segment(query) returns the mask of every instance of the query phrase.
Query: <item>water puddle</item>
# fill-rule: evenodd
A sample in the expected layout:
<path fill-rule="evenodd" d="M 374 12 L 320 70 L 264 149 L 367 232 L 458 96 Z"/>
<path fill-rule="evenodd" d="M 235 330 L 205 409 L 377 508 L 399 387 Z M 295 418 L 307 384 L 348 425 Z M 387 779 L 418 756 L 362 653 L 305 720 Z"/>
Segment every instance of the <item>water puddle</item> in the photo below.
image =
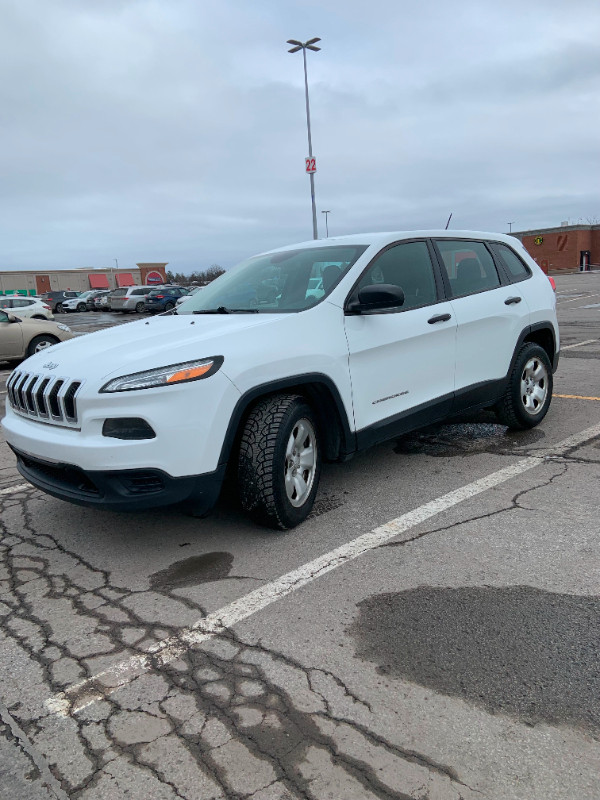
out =
<path fill-rule="evenodd" d="M 544 431 L 537 429 L 516 432 L 507 430 L 505 426 L 487 422 L 457 422 L 457 423 L 434 426 L 406 435 L 397 440 L 394 447 L 394 452 L 403 455 L 420 453 L 432 456 L 447 457 L 473 455 L 483 452 L 504 451 L 536 444 L 545 437 Z"/>
<path fill-rule="evenodd" d="M 233 565 L 234 557 L 228 552 L 211 552 L 175 562 L 164 570 L 158 571 L 150 576 L 150 585 L 152 589 L 158 589 L 191 586 L 223 579 L 228 577 Z"/>
<path fill-rule="evenodd" d="M 460 588 L 439 588 L 423 587 L 403 592 L 375 595 L 358 604 L 358 616 L 348 631 L 355 637 L 357 658 L 378 664 L 379 673 L 396 676 L 446 695 L 453 696 L 483 707 L 490 713 L 505 713 L 531 725 L 542 722 L 582 727 L 596 735 L 600 734 L 600 598 L 550 593 L 525 585 L 503 588 L 480 587 Z"/>

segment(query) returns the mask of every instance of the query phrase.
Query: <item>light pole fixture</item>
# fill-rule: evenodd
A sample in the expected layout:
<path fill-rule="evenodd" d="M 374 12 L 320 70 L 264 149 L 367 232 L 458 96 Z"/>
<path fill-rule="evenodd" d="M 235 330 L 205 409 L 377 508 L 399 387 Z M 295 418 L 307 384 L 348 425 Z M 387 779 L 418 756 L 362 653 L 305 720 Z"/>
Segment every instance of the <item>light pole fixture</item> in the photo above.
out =
<path fill-rule="evenodd" d="M 313 238 L 318 240 L 317 220 L 315 199 L 314 178 L 314 173 L 316 170 L 316 163 L 312 153 L 309 100 L 307 73 L 306 50 L 318 52 L 321 48 L 314 45 L 321 40 L 318 36 L 303 43 L 297 40 L 287 40 L 287 43 L 294 46 L 287 52 L 294 53 L 302 50 L 303 56 L 305 87 L 306 113 L 307 123 L 309 156 L 306 162 L 306 171 L 309 173 L 310 181 L 312 208 L 313 226 Z"/>
<path fill-rule="evenodd" d="M 512 224 L 514 224 L 514 222 L 508 222 L 509 230 L 509 235 L 512 231 Z"/>
<path fill-rule="evenodd" d="M 321 213 L 325 214 L 326 230 L 326 238 L 328 238 L 328 214 L 331 213 L 331 210 L 323 210 Z"/>

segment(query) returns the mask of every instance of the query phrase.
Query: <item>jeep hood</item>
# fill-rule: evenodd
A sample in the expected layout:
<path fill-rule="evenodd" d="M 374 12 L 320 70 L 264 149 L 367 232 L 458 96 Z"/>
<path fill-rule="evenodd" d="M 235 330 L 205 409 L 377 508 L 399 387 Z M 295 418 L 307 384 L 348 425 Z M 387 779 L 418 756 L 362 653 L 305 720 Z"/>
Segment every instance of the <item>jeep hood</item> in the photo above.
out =
<path fill-rule="evenodd" d="M 190 360 L 218 355 L 224 356 L 239 344 L 239 336 L 243 335 L 245 343 L 253 331 L 266 325 L 276 325 L 289 314 L 209 314 L 205 315 L 167 315 L 120 325 L 98 332 L 82 335 L 54 346 L 27 359 L 25 369 L 45 371 L 44 364 L 53 363 L 53 373 L 76 378 L 103 381 L 111 377 Z"/>

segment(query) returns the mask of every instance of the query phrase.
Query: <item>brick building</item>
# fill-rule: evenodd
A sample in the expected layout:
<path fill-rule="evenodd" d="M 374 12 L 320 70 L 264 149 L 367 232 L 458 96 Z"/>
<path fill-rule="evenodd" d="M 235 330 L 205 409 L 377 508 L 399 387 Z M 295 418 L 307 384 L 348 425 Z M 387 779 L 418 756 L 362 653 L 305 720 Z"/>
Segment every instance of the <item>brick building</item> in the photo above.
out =
<path fill-rule="evenodd" d="M 600 225 L 561 225 L 560 227 L 546 228 L 512 233 L 512 235 L 521 240 L 527 251 L 546 273 L 566 270 L 577 271 L 585 265 L 600 267 Z"/>
<path fill-rule="evenodd" d="M 0 271 L 0 293 L 5 294 L 21 293 L 30 295 L 41 294 L 47 291 L 66 290 L 83 291 L 95 288 L 102 289 L 111 289 L 134 285 L 148 285 L 166 283 L 166 262 L 137 263 L 136 269 L 111 269 L 99 270 L 87 268 L 64 270 L 46 270 Z"/>

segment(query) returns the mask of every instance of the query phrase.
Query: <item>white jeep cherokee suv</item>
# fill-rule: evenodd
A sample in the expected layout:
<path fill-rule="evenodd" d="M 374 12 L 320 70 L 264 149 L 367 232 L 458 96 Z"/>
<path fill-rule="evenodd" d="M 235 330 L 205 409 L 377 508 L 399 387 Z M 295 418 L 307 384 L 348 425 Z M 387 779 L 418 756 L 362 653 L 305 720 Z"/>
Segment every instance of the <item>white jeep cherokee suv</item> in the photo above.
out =
<path fill-rule="evenodd" d="M 548 411 L 559 350 L 555 295 L 549 281 L 515 237 L 448 230 L 357 235 L 303 243 L 256 256 L 235 267 L 190 298 L 176 311 L 77 338 L 28 359 L 10 376 L 4 429 L 22 475 L 42 491 L 74 503 L 116 509 L 147 508 L 186 500 L 199 515 L 207 512 L 217 500 L 228 464 L 237 481 L 242 506 L 257 521 L 276 528 L 292 528 L 307 517 L 316 496 L 322 459 L 343 460 L 357 451 L 468 409 L 494 407 L 502 423 L 519 430 L 537 425 Z"/>

